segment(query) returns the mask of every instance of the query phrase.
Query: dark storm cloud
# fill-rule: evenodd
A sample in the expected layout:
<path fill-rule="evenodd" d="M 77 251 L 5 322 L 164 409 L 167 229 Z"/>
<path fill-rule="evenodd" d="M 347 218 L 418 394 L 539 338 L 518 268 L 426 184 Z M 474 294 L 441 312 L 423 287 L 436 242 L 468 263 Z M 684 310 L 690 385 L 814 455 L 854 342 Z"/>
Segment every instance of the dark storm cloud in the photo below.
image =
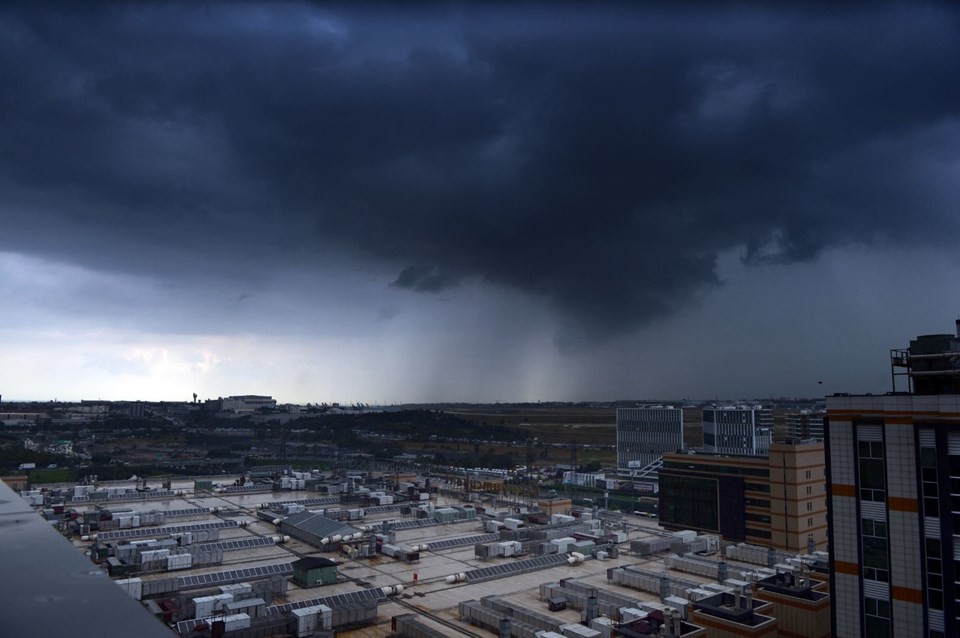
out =
<path fill-rule="evenodd" d="M 557 309 L 566 342 L 623 332 L 668 315 L 717 282 L 717 254 L 740 247 L 749 263 L 805 261 L 829 247 L 855 242 L 939 242 L 957 229 L 956 174 L 960 152 L 960 33 L 955 9 L 929 4 L 793 9 L 634 9 L 624 6 L 491 8 L 341 11 L 296 4 L 104 6 L 95 11 L 8 10 L 0 14 L 0 122 L 0 210 L 5 221 L 0 248 L 49 255 L 102 268 L 176 278 L 196 271 L 226 278 L 292 268 L 321 268 L 329 248 L 395 268 L 394 286 L 432 294 L 474 278 L 544 297 Z"/>

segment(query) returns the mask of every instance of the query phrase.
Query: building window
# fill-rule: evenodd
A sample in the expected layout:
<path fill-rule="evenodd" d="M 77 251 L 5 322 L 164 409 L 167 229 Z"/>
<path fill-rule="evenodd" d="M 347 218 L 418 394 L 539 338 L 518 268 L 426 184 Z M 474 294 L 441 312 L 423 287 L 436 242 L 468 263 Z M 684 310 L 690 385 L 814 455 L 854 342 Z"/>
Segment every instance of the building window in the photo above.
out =
<path fill-rule="evenodd" d="M 887 538 L 887 524 L 883 521 L 876 521 L 868 519 L 862 519 L 862 534 L 866 536 L 883 538 Z"/>
<path fill-rule="evenodd" d="M 666 523 L 704 530 L 718 530 L 718 485 L 715 479 L 676 476 L 662 473 L 660 477 L 660 493 L 661 497 L 660 520 Z"/>
<path fill-rule="evenodd" d="M 811 470 L 806 470 L 805 477 L 806 475 L 806 479 L 811 479 L 811 474 L 812 476 Z"/>
<path fill-rule="evenodd" d="M 807 509 L 807 511 L 812 511 L 812 502 L 807 501 L 809 502 L 806 503 Z"/>
<path fill-rule="evenodd" d="M 749 537 L 753 537 L 760 538 L 767 540 L 771 539 L 772 535 L 770 531 L 753 529 L 748 527 L 749 528 L 745 528 L 745 535 Z"/>
<path fill-rule="evenodd" d="M 807 521 L 807 525 L 808 527 L 812 527 L 813 525 L 813 518 L 808 518 Z"/>
<path fill-rule="evenodd" d="M 812 495 L 812 486 L 806 486 L 806 494 L 808 495 Z"/>
<path fill-rule="evenodd" d="M 942 552 L 941 545 L 939 539 L 926 538 L 925 541 L 925 548 L 927 572 L 927 601 L 930 608 L 936 610 L 944 610 L 944 604 L 943 597 Z"/>
<path fill-rule="evenodd" d="M 871 638 L 882 638 L 890 636 L 890 605 L 889 601 L 870 598 L 864 598 L 865 625 L 865 635 L 871 636 Z"/>
<path fill-rule="evenodd" d="M 864 578 L 882 582 L 889 582 L 888 548 L 887 535 L 887 526 L 885 522 L 862 519 L 861 523 L 863 563 L 864 568 L 863 573 Z"/>
<path fill-rule="evenodd" d="M 876 441 L 858 441 L 860 497 L 863 501 L 885 502 L 886 498 L 885 491 L 885 475 L 883 455 L 883 443 Z"/>

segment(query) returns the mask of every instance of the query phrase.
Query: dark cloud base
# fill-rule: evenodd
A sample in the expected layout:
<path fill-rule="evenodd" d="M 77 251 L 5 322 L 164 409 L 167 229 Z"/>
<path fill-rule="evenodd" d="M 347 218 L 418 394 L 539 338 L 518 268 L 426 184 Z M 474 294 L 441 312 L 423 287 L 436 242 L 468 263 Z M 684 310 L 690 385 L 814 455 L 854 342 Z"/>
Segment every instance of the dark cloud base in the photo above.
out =
<path fill-rule="evenodd" d="M 864 4 L 838 11 L 830 4 L 775 10 L 746 5 L 633 8 L 629 5 L 489 7 L 469 4 L 458 10 L 324 9 L 302 4 L 106 4 L 77 11 L 42 2 L 37 7 L 0 10 L 0 119 L 5 123 L 0 142 L 0 249 L 40 254 L 103 269 L 182 279 L 197 271 L 225 277 L 250 277 L 273 270 L 324 268 L 323 251 L 336 245 L 352 258 L 395 267 L 394 287 L 433 294 L 474 278 L 542 297 L 556 308 L 564 345 L 625 333 L 685 306 L 700 292 L 717 285 L 717 256 L 740 248 L 749 264 L 813 260 L 823 249 L 851 243 L 940 243 L 957 231 L 957 188 L 949 170 L 960 152 L 960 36 L 956 8 L 939 4 Z"/>

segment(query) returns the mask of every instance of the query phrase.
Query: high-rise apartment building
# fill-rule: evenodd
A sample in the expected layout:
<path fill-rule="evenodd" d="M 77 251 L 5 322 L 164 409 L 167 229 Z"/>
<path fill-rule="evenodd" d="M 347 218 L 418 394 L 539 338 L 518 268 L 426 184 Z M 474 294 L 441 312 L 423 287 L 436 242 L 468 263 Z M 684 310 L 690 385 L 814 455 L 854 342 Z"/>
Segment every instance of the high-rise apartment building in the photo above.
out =
<path fill-rule="evenodd" d="M 811 439 L 821 441 L 824 439 L 824 419 L 827 413 L 822 410 L 805 410 L 795 411 L 786 413 L 786 439 L 796 441 L 807 440 Z"/>
<path fill-rule="evenodd" d="M 638 469 L 646 466 L 655 461 L 665 453 L 678 451 L 684 449 L 683 418 L 683 409 L 656 405 L 633 408 L 618 408 L 616 414 L 617 440 L 617 466 L 621 469 Z"/>
<path fill-rule="evenodd" d="M 955 334 L 924 335 L 912 341 L 908 349 L 890 351 L 894 392 L 883 396 L 828 396 L 826 428 L 833 611 L 831 621 L 834 636 L 913 637 L 943 638 L 960 634 L 960 422 L 960 320 Z M 897 392 L 896 381 L 905 376 L 908 391 Z"/>
<path fill-rule="evenodd" d="M 771 410 L 766 410 L 758 405 L 739 405 L 707 408 L 702 410 L 703 448 L 707 453 L 729 454 L 766 455 L 772 442 L 773 426 L 773 414 Z"/>

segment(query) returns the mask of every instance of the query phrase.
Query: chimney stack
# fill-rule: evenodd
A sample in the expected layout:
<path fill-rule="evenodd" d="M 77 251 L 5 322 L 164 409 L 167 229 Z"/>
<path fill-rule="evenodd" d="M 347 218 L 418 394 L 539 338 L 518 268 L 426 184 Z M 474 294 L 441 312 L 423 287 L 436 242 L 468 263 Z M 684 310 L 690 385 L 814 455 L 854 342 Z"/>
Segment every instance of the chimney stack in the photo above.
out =
<path fill-rule="evenodd" d="M 682 627 L 681 612 L 676 609 L 671 610 L 671 615 L 673 618 L 673 630 L 674 632 L 673 637 L 677 638 L 681 637 L 682 633 Z"/>

